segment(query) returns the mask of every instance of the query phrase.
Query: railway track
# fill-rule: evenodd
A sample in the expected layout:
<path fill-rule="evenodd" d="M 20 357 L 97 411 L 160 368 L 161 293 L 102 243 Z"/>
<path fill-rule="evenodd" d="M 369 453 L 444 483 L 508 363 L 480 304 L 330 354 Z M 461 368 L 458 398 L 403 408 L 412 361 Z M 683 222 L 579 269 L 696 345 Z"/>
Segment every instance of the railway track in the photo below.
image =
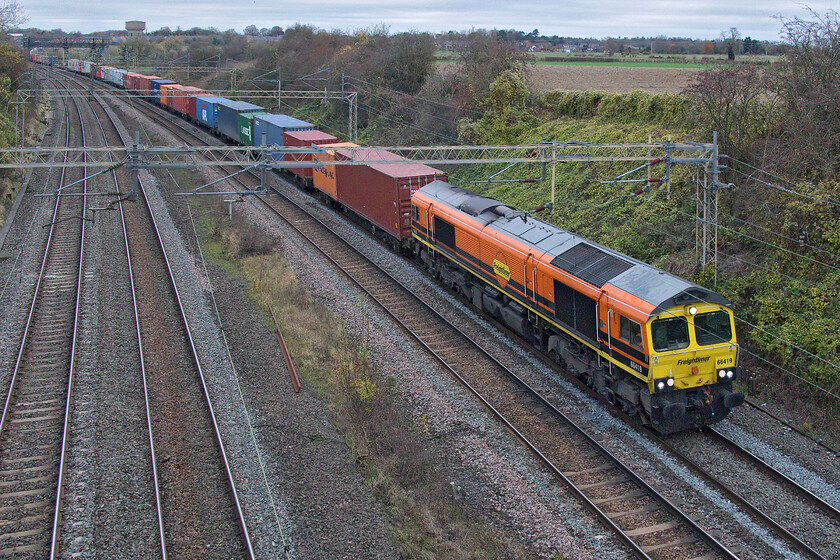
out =
<path fill-rule="evenodd" d="M 120 200 L 119 207 L 131 283 L 137 341 L 140 353 L 151 461 L 153 471 L 162 557 L 254 558 L 254 552 L 235 482 L 185 308 L 158 223 L 158 218 L 141 179 L 138 195 L 142 212 L 126 213 Z M 127 140 L 117 126 L 113 115 L 104 109 L 105 103 L 99 100 L 98 121 L 106 121 L 108 130 L 102 130 L 110 145 L 125 145 Z"/>
<path fill-rule="evenodd" d="M 152 204 L 147 201 L 142 183 L 139 195 L 145 203 L 142 212 L 125 212 L 118 201 L 131 283 L 137 343 L 141 354 L 151 466 L 153 470 L 160 544 L 160 557 L 254 558 L 254 551 L 195 345 Z M 61 519 L 61 484 L 67 435 L 66 419 L 59 446 L 53 433 L 59 410 L 69 411 L 72 381 L 47 381 L 54 368 L 57 376 L 72 371 L 73 357 L 60 353 L 71 327 L 75 339 L 75 324 L 62 317 L 68 304 L 57 298 L 70 291 L 73 278 L 81 278 L 52 263 L 81 270 L 80 259 L 60 253 L 72 238 L 69 226 L 83 227 L 84 220 L 73 219 L 84 215 L 84 196 L 57 197 L 53 226 L 33 305 L 3 415 L 0 436 L 0 555 L 43 557 L 46 551 L 52 559 L 58 554 Z M 98 104 L 90 103 L 102 135 L 110 144 L 123 143 L 116 122 L 100 98 Z M 70 97 L 79 117 L 69 124 L 67 133 L 84 125 L 77 97 Z M 64 399 L 29 388 L 41 378 L 42 389 L 64 394 Z M 52 370 L 35 363 L 40 354 L 30 348 L 41 349 Z M 74 285 L 74 310 L 79 316 L 78 285 Z M 111 172 L 118 192 L 120 170 Z M 43 319 L 41 302 L 49 302 L 50 308 Z M 32 435 L 29 440 L 22 440 L 19 433 Z M 62 172 L 62 185 L 70 181 Z"/>
<path fill-rule="evenodd" d="M 617 532 L 626 534 L 621 539 L 640 557 L 659 554 L 675 557 L 674 549 L 686 548 L 701 542 L 710 547 L 711 551 L 696 550 L 698 557 L 734 557 L 731 551 L 714 550 L 715 546 L 702 538 L 693 521 L 682 525 L 674 519 L 655 521 L 660 512 L 670 508 L 657 502 L 656 491 L 644 492 L 626 467 L 599 461 L 598 456 L 605 457 L 598 443 L 589 443 L 595 453 L 579 464 L 559 468 L 551 462 L 551 451 L 544 453 L 533 444 L 529 445 L 547 464 L 551 463 L 557 476 L 571 487 L 578 486 L 578 495 L 586 502 L 592 502 L 596 509 L 609 510 L 609 505 L 621 500 L 625 509 L 618 511 L 606 511 L 602 518 L 607 525 L 616 525 Z M 375 299 L 445 365 L 456 371 L 475 369 L 476 360 L 465 351 L 471 344 L 452 343 L 459 335 L 454 327 L 442 334 L 439 326 L 424 328 L 428 321 L 415 322 L 405 318 L 412 295 L 383 292 L 389 283 L 398 284 L 396 280 L 383 278 L 388 275 L 380 270 L 379 280 L 370 271 L 370 267 L 377 268 L 373 263 L 353 264 L 354 257 L 341 256 L 343 249 L 323 250 L 335 243 L 333 234 L 320 235 L 314 231 L 325 226 L 314 226 L 312 217 L 299 208 L 295 211 L 287 200 L 280 213 L 289 224 L 308 238 L 347 274 Z M 760 512 L 759 518 L 806 555 L 815 558 L 824 558 L 818 552 L 798 539 L 744 499 L 739 496 L 734 500 L 752 513 Z M 529 428 L 519 431 L 512 421 L 507 424 L 520 439 L 527 440 L 528 429 L 550 425 L 552 421 L 535 412 L 530 421 L 526 415 L 514 420 Z M 528 398 L 520 397 L 522 409 L 552 408 L 540 396 L 531 394 Z M 516 387 L 507 387 L 501 392 L 528 394 L 530 389 L 520 381 L 514 381 Z M 462 382 L 477 394 L 482 381 L 462 376 Z M 496 407 L 487 399 L 480 397 L 490 409 L 497 413 L 496 408 L 510 409 L 513 404 L 504 402 L 502 394 L 498 401 L 506 404 Z M 640 492 L 648 499 L 649 503 L 626 508 L 627 499 L 643 498 Z M 564 429 L 570 430 L 570 439 L 578 429 L 567 423 L 565 428 L 558 427 L 554 437 Z M 179 135 L 188 143 L 183 134 L 194 136 L 178 122 Z M 705 478 L 721 489 L 722 484 L 707 473 Z M 609 492 L 610 488 L 624 489 L 611 496 L 600 495 Z M 149 108 L 142 108 L 157 120 L 162 119 Z M 638 526 L 621 529 L 618 525 L 628 525 L 634 520 Z M 655 539 L 658 544 L 645 544 L 647 536 Z M 663 534 L 669 533 L 674 537 L 663 543 Z M 679 459 L 689 461 L 682 454 L 676 453 Z M 347 255 L 355 253 L 355 249 L 347 249 Z M 634 490 L 623 485 L 637 485 Z M 550 413 L 556 418 L 560 411 Z M 489 387 L 494 383 L 485 381 Z M 417 316 L 408 312 L 409 317 Z M 686 533 L 679 534 L 681 528 Z M 497 363 L 495 367 L 504 367 Z"/>
<path fill-rule="evenodd" d="M 80 314 L 80 300 L 84 263 L 85 205 L 85 196 L 56 197 L 45 248 L 30 307 L 0 418 L 0 555 L 32 557 L 46 554 L 55 557 L 61 520 L 61 509 L 77 343 L 77 325 Z M 85 134 L 80 107 L 73 101 L 73 111 L 65 104 L 65 145 L 71 146 L 72 130 L 79 130 L 78 142 L 85 145 Z M 74 194 L 85 193 L 87 186 L 80 169 L 63 168 L 57 185 Z"/>

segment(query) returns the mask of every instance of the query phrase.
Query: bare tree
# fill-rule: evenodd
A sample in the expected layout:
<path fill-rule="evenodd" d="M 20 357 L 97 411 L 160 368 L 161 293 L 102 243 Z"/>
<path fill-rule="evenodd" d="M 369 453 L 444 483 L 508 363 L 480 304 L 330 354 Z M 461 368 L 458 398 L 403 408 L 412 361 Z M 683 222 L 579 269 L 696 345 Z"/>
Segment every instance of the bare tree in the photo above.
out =
<path fill-rule="evenodd" d="M 812 20 L 799 19 L 783 20 L 782 34 L 789 44 L 785 57 L 774 67 L 775 87 L 784 104 L 784 115 L 783 130 L 792 150 L 796 152 L 796 158 L 823 174 L 830 175 L 839 169 L 836 156 L 840 147 L 840 14 L 832 10 L 821 16 L 812 10 Z"/>
<path fill-rule="evenodd" d="M 12 29 L 21 25 L 28 20 L 23 11 L 23 7 L 19 4 L 17 0 L 0 0 L 0 33 L 5 33 Z"/>
<path fill-rule="evenodd" d="M 473 30 L 466 36 L 463 45 L 457 50 L 462 64 L 461 74 L 466 79 L 470 94 L 475 102 L 483 98 L 489 90 L 490 85 L 499 75 L 508 70 L 513 71 L 521 75 L 525 74 L 527 55 L 520 53 L 512 43 L 500 40 L 496 33 L 482 30 Z"/>
<path fill-rule="evenodd" d="M 751 65 L 727 65 L 706 70 L 698 74 L 695 79 L 684 91 L 692 100 L 694 109 L 693 114 L 701 126 L 709 131 L 718 131 L 723 149 L 730 155 L 740 157 L 750 150 L 750 146 L 755 140 L 758 132 L 767 126 L 762 117 L 767 114 L 772 98 L 766 79 L 761 72 Z"/>
<path fill-rule="evenodd" d="M 729 58 L 734 60 L 734 54 L 740 54 L 740 46 L 741 34 L 737 27 L 730 27 L 729 31 L 722 31 L 720 35 L 719 40 L 725 44 L 730 54 Z"/>

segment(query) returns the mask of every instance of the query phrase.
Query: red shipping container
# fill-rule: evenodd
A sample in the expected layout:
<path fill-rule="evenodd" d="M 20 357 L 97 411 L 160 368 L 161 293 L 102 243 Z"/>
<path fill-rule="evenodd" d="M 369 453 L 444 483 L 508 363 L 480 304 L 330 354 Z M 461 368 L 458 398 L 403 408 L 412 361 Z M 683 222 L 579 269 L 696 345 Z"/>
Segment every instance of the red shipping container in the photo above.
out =
<path fill-rule="evenodd" d="M 317 130 L 305 130 L 301 131 L 283 131 L 283 142 L 284 146 L 305 146 L 331 144 L 338 142 L 338 138 L 327 133 Z M 290 168 L 289 171 L 302 178 L 308 186 L 312 186 L 313 178 L 313 168 Z M 285 159 L 291 161 L 312 161 L 313 158 L 311 154 L 286 154 Z"/>
<path fill-rule="evenodd" d="M 195 96 L 205 96 L 209 94 L 198 87 L 190 86 L 177 85 L 177 87 L 169 87 L 167 92 L 168 94 L 168 105 L 177 112 L 195 118 L 196 108 Z"/>
<path fill-rule="evenodd" d="M 354 159 L 358 161 L 402 161 L 406 163 L 359 165 L 336 165 L 335 170 L 338 201 L 400 241 L 407 241 L 412 237 L 411 226 L 411 195 L 421 187 L 435 180 L 447 180 L 447 175 L 442 171 L 424 164 L 413 163 L 399 155 L 380 149 L 367 149 L 359 150 L 354 153 L 345 149 L 335 149 L 336 161 Z"/>
<path fill-rule="evenodd" d="M 137 91 L 139 86 L 139 79 L 142 75 L 138 73 L 131 72 L 127 72 L 124 76 L 124 86 L 126 90 L 133 91 Z"/>
<path fill-rule="evenodd" d="M 160 87 L 159 98 L 158 98 L 161 105 L 171 107 L 171 98 L 172 92 L 177 92 L 182 86 L 179 84 L 161 84 Z M 177 96 L 177 93 L 173 94 Z"/>
<path fill-rule="evenodd" d="M 149 76 L 140 74 L 137 82 L 139 87 L 137 89 L 138 94 L 142 96 L 147 96 L 147 97 L 151 95 L 151 87 L 150 80 L 155 79 L 163 79 L 158 76 Z"/>

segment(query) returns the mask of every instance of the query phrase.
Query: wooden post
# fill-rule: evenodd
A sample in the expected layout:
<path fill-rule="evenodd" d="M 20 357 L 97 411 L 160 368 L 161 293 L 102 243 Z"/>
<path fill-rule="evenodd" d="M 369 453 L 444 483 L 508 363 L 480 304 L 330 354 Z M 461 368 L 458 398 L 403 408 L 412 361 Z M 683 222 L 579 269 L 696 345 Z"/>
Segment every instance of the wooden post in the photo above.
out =
<path fill-rule="evenodd" d="M 287 368 L 289 372 L 295 392 L 300 392 L 302 386 L 286 344 L 276 319 L 276 316 L 269 301 L 268 307 L 275 326 L 277 338 L 281 348 Z"/>

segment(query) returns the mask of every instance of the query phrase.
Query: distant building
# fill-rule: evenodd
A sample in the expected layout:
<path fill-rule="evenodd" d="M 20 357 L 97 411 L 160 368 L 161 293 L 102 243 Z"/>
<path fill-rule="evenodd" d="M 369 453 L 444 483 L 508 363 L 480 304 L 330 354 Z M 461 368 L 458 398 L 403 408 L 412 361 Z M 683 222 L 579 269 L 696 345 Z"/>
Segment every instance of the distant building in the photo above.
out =
<path fill-rule="evenodd" d="M 125 24 L 125 28 L 130 38 L 141 36 L 143 36 L 145 31 L 146 26 L 145 22 L 141 21 L 127 21 Z"/>

